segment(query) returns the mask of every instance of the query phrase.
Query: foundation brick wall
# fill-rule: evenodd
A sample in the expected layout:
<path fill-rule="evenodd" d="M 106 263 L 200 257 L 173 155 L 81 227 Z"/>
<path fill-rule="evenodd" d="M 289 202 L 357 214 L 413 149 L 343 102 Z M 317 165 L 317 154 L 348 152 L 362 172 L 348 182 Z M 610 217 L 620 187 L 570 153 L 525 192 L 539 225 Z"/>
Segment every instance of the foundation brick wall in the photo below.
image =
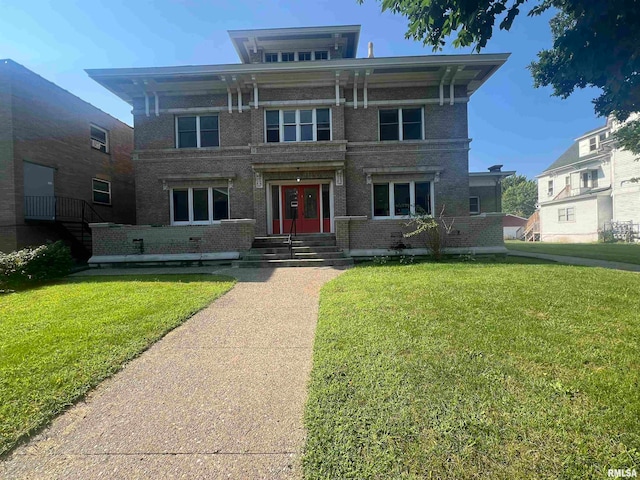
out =
<path fill-rule="evenodd" d="M 223 221 L 219 224 L 211 225 L 164 226 L 101 224 L 92 224 L 92 232 L 94 244 L 93 256 L 129 255 L 143 254 L 175 254 L 198 253 L 227 252 L 244 252 L 250 249 L 254 236 L 254 226 L 255 222 L 251 219 Z M 141 252 L 141 242 L 144 248 Z"/>
<path fill-rule="evenodd" d="M 131 158 L 133 147 L 133 131 L 130 127 L 11 60 L 0 62 L 0 251 L 9 251 L 58 238 L 57 231 L 43 226 L 23 221 L 24 190 L 23 165 L 25 161 L 54 168 L 54 195 L 86 200 L 107 221 L 135 223 L 135 199 L 133 165 Z M 92 204 L 92 181 L 93 177 L 111 181 L 112 206 Z M 109 139 L 109 154 L 91 148 L 90 129 L 92 123 L 108 131 Z"/>
<path fill-rule="evenodd" d="M 372 249 L 392 249 L 402 242 L 406 248 L 426 248 L 425 238 L 421 235 L 406 238 L 402 235 L 411 231 L 416 227 L 406 226 L 407 220 L 364 220 L 360 219 L 344 220 L 337 219 L 335 224 L 340 225 L 336 233 L 338 245 L 345 250 Z M 502 226 L 502 214 L 486 215 L 446 218 L 447 225 L 452 225 L 451 232 L 447 237 L 446 248 L 498 247 L 504 246 Z"/>

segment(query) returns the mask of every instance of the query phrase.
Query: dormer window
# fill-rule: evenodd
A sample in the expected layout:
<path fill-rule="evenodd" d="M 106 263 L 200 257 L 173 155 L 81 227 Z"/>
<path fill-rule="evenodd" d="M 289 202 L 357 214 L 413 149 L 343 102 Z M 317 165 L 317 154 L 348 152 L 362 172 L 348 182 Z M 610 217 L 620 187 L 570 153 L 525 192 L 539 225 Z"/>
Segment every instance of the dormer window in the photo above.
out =
<path fill-rule="evenodd" d="M 291 62 L 295 61 L 295 53 L 293 52 L 283 52 L 282 55 L 282 62 Z"/>
<path fill-rule="evenodd" d="M 589 151 L 592 152 L 596 150 L 597 148 L 597 143 L 596 137 L 591 137 L 589 140 Z"/>
<path fill-rule="evenodd" d="M 317 60 L 329 60 L 329 50 L 321 50 L 319 51 L 308 51 L 286 52 L 266 52 L 264 55 L 264 63 L 291 62 L 299 61 L 301 62 Z"/>

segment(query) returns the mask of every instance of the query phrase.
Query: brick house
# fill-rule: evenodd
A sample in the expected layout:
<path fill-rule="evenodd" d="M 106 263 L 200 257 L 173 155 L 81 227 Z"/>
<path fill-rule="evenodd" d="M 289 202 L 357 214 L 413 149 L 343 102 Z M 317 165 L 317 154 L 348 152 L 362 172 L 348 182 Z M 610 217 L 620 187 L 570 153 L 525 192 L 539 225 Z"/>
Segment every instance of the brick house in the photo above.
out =
<path fill-rule="evenodd" d="M 255 238 L 293 233 L 335 236 L 336 247 L 350 256 L 363 256 L 390 253 L 411 212 L 424 211 L 456 218 L 449 244 L 452 251 L 503 251 L 501 214 L 470 215 L 468 153 L 467 103 L 474 92 L 506 61 L 508 54 L 470 55 L 440 55 L 376 58 L 370 46 L 369 58 L 356 58 L 360 26 L 320 27 L 232 31 L 228 32 L 242 64 L 88 70 L 89 76 L 132 105 L 134 118 L 137 226 L 96 225 L 93 231 L 102 244 L 94 255 L 116 261 L 128 255 L 203 255 L 203 259 L 237 258 L 250 249 Z M 422 250 L 418 240 L 406 247 L 416 253 Z"/>
<path fill-rule="evenodd" d="M 0 59 L 0 251 L 8 252 L 30 245 L 36 245 L 61 239 L 71 244 L 73 253 L 88 257 L 91 246 L 89 222 L 103 221 L 135 223 L 135 194 L 131 152 L 133 148 L 133 132 L 132 128 L 13 61 Z"/>

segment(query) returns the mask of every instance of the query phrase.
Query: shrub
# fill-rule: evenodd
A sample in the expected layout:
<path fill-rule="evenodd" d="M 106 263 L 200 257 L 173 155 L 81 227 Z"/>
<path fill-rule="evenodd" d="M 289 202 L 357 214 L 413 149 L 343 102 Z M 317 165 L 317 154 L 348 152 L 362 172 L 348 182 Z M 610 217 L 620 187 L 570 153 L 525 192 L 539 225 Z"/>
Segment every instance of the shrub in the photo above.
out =
<path fill-rule="evenodd" d="M 27 248 L 7 254 L 0 253 L 0 288 L 14 287 L 32 283 L 36 283 L 65 276 L 70 272 L 73 262 L 69 248 L 63 242 L 59 241 L 54 243 L 40 246 Z"/>

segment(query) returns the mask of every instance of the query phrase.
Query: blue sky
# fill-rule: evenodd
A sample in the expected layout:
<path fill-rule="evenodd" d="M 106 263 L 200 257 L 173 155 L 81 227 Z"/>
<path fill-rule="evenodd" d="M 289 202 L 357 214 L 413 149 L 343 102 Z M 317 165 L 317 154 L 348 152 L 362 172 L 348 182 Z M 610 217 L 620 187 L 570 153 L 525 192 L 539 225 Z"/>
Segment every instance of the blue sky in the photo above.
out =
<path fill-rule="evenodd" d="M 341 24 L 358 24 L 362 26 L 358 56 L 366 57 L 367 42 L 374 41 L 376 57 L 387 56 L 431 54 L 431 49 L 404 38 L 407 22 L 405 18 L 388 12 L 382 13 L 376 0 L 366 0 L 362 6 L 354 0 L 319 0 L 314 2 L 286 0 L 201 0 L 92 0 L 88 1 L 0 0 L 0 58 L 10 58 L 123 121 L 132 124 L 131 107 L 87 77 L 84 68 L 106 68 L 231 63 L 239 61 L 226 32 L 231 29 L 290 27 Z M 469 105 L 469 127 L 471 139 L 470 170 L 478 171 L 497 163 L 531 177 L 539 173 L 572 144 L 574 138 L 591 129 L 603 125 L 605 120 L 595 116 L 591 100 L 599 93 L 594 90 L 579 90 L 566 100 L 551 96 L 550 88 L 535 89 L 527 66 L 540 50 L 552 45 L 547 16 L 532 19 L 521 15 L 510 32 L 496 32 L 484 53 L 512 52 L 508 62 L 473 96 Z M 448 46 L 443 53 L 470 53 L 469 49 L 454 49 Z"/>

